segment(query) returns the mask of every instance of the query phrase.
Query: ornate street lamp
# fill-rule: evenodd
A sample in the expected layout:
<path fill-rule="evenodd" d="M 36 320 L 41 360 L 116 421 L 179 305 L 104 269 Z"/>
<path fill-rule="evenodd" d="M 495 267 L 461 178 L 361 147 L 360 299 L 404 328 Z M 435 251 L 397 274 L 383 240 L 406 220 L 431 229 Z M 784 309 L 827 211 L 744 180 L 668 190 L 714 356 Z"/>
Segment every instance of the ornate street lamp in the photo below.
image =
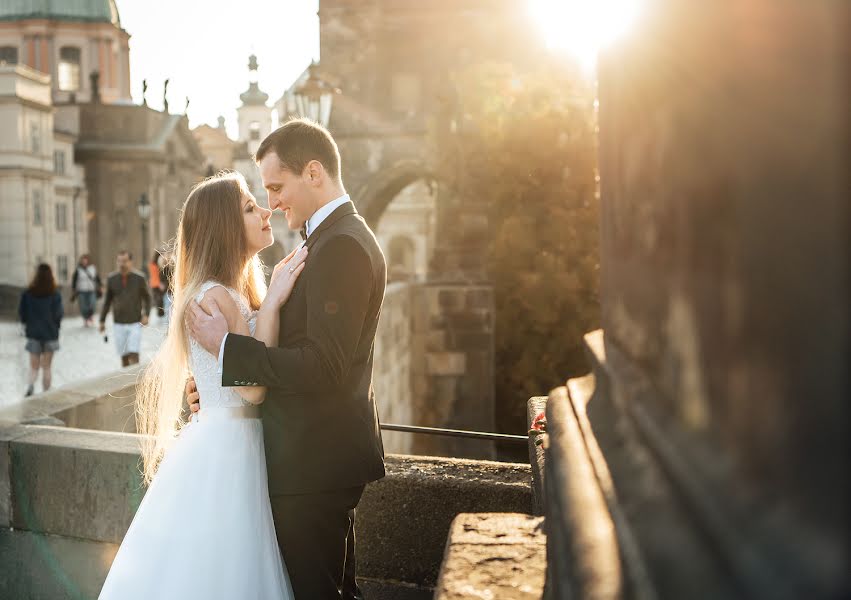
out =
<path fill-rule="evenodd" d="M 308 78 L 294 90 L 294 96 L 298 113 L 327 127 L 330 118 L 333 96 L 341 91 L 318 76 L 319 64 L 314 61 L 309 68 Z"/>
<path fill-rule="evenodd" d="M 147 226 L 151 211 L 151 204 L 146 193 L 142 193 L 139 197 L 137 204 L 137 208 L 140 219 L 141 226 L 142 246 L 142 251 L 141 262 L 138 264 L 146 264 L 148 251 L 147 246 Z"/>

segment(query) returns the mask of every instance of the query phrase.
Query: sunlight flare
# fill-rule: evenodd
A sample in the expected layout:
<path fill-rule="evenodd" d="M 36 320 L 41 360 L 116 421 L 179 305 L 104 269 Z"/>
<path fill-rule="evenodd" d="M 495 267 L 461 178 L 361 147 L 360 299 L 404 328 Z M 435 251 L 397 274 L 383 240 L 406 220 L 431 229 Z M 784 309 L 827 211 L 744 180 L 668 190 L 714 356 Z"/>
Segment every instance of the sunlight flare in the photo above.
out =
<path fill-rule="evenodd" d="M 599 50 L 616 39 L 631 27 L 640 13 L 643 0 L 530 0 L 529 9 L 533 18 L 540 28 L 545 41 L 550 47 L 571 54 L 586 69 L 593 69 Z"/>

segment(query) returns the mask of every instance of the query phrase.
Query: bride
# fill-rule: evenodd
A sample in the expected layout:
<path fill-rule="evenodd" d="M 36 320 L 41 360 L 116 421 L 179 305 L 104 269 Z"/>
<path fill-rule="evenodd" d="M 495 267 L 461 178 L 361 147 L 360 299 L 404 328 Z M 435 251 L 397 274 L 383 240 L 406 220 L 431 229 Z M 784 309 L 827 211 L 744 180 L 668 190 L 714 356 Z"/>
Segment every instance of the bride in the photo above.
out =
<path fill-rule="evenodd" d="M 292 600 L 293 595 L 277 543 L 268 494 L 263 432 L 258 412 L 267 388 L 261 387 L 222 388 L 217 359 L 188 337 L 183 318 L 193 298 L 209 310 L 213 301 L 227 318 L 230 331 L 253 336 L 270 346 L 277 344 L 279 309 L 288 298 L 304 264 L 307 250 L 295 252 L 277 266 L 266 291 L 258 252 L 273 243 L 269 210 L 258 206 L 240 173 L 223 173 L 203 181 L 192 190 L 184 205 L 174 252 L 174 310 L 166 340 L 145 371 L 137 389 L 137 427 L 143 438 L 144 479 L 150 486 L 121 545 L 100 594 L 100 599 L 234 599 Z M 185 380 L 191 372 L 203 399 L 201 411 L 186 425 L 181 421 Z"/>

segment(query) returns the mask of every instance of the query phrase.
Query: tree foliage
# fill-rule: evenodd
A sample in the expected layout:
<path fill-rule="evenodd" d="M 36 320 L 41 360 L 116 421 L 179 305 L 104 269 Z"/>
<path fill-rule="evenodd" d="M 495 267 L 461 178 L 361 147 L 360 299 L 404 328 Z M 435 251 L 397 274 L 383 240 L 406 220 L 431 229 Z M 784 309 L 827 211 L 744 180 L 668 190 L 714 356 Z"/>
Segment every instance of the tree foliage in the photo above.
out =
<path fill-rule="evenodd" d="M 454 206 L 481 206 L 488 216 L 487 259 L 489 280 L 493 281 L 496 305 L 496 376 L 497 426 L 504 431 L 525 430 L 525 401 L 532 395 L 542 395 L 571 377 L 588 370 L 581 344 L 584 333 L 599 327 L 598 271 L 599 267 L 599 207 L 596 180 L 596 138 L 592 95 L 579 79 L 549 66 L 534 72 L 518 72 L 510 66 L 490 64 L 454 74 L 456 94 L 443 130 L 438 132 L 439 170 L 455 199 Z"/>

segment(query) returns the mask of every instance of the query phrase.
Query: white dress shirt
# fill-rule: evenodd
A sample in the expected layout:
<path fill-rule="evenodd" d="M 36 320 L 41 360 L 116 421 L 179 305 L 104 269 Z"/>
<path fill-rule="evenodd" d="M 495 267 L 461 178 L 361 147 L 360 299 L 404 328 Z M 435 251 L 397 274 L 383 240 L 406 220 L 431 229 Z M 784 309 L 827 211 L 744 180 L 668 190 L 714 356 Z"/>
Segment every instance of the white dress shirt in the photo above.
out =
<path fill-rule="evenodd" d="M 349 194 L 344 195 L 322 206 L 310 216 L 305 224 L 306 233 L 308 238 L 321 224 L 326 218 L 338 208 L 351 200 Z M 228 334 L 226 333 L 221 343 L 218 358 L 218 374 L 221 375 L 223 371 L 223 355 L 225 344 Z M 303 240 L 299 247 L 300 248 L 307 242 Z"/>

